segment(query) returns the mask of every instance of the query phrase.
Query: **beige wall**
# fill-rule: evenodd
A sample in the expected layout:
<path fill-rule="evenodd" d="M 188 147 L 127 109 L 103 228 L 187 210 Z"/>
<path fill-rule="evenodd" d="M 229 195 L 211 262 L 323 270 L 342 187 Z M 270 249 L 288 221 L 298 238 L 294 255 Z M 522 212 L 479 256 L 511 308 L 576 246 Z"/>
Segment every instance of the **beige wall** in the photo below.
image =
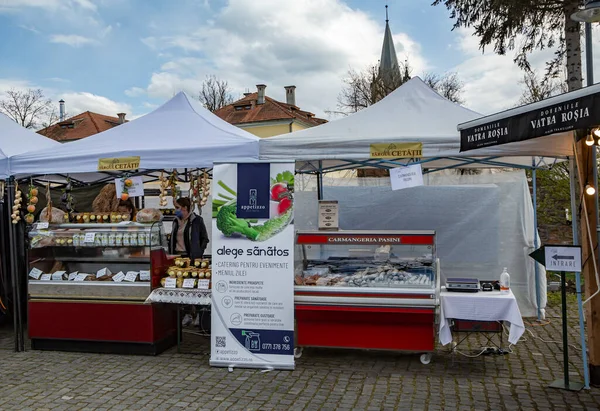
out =
<path fill-rule="evenodd" d="M 292 130 L 293 132 L 306 129 L 307 127 L 298 123 L 293 123 L 292 126 Z"/>
<path fill-rule="evenodd" d="M 265 138 L 288 133 L 290 132 L 290 124 L 282 124 L 277 124 L 270 125 L 252 126 L 241 126 L 242 129 L 261 138 Z M 306 128 L 305 126 L 297 123 L 292 123 L 292 132 L 302 130 Z"/>
<path fill-rule="evenodd" d="M 290 128 L 289 124 L 274 124 L 276 125 L 254 126 L 255 127 L 242 126 L 241 128 L 250 133 L 262 138 L 270 137 L 282 134 L 289 133 Z"/>

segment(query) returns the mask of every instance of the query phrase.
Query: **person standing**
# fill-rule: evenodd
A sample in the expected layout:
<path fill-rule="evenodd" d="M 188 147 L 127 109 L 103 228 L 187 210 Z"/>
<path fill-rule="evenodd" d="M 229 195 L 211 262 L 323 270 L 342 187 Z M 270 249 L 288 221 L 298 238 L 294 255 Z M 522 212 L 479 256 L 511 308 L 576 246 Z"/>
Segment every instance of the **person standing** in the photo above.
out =
<path fill-rule="evenodd" d="M 202 258 L 209 241 L 207 231 L 202 217 L 191 211 L 192 204 L 189 198 L 183 197 L 174 201 L 175 213 L 176 218 L 174 219 L 169 246 L 169 252 L 172 254 L 178 254 L 188 257 L 193 260 Z"/>

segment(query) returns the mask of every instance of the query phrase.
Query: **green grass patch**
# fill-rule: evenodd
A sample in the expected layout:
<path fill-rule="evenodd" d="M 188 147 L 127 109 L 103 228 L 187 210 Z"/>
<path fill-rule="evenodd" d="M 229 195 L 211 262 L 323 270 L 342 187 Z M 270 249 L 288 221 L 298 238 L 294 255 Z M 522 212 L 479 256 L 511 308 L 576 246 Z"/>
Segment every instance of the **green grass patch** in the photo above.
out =
<path fill-rule="evenodd" d="M 547 295 L 547 305 L 549 306 L 556 307 L 560 307 L 561 305 L 561 294 L 560 290 L 555 292 L 548 292 Z M 577 300 L 576 294 L 567 292 L 566 297 L 567 301 L 567 305 L 576 304 Z"/>

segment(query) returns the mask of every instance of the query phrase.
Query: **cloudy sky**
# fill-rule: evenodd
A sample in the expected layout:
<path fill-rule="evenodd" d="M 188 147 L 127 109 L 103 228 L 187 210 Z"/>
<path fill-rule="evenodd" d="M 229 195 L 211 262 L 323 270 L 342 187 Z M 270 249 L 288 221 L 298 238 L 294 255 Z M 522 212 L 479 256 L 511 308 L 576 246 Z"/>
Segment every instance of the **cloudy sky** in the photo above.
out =
<path fill-rule="evenodd" d="M 260 83 L 267 84 L 267 95 L 284 101 L 284 85 L 297 85 L 297 105 L 327 119 L 326 110 L 334 110 L 343 79 L 349 68 L 362 69 L 377 62 L 381 49 L 385 19 L 385 0 L 4 0 L 0 1 L 0 95 L 9 88 L 41 88 L 53 100 L 66 99 L 67 112 L 72 115 L 87 110 L 113 115 L 123 110 L 130 118 L 145 114 L 181 90 L 196 96 L 206 75 L 215 75 L 229 83 L 236 97 Z M 478 40 L 467 31 L 451 31 L 452 23 L 446 8 L 430 6 L 428 0 L 388 0 L 390 23 L 399 60 L 408 58 L 414 69 L 413 74 L 456 72 L 465 84 L 463 96 L 469 108 L 487 114 L 514 106 L 520 96 L 522 72 L 512 63 L 512 56 L 497 56 L 490 52 L 482 54 L 478 47 Z M 531 59 L 540 70 L 552 54 L 550 50 L 536 53 Z"/>

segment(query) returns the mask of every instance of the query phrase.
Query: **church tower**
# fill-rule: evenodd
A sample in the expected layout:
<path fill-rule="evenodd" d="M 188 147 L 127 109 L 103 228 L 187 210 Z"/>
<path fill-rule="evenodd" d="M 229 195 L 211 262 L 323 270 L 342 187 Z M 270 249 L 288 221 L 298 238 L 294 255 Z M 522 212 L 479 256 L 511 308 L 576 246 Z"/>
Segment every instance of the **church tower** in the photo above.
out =
<path fill-rule="evenodd" d="M 386 5 L 386 23 L 383 44 L 380 61 L 379 74 L 386 88 L 392 90 L 396 88 L 398 80 L 400 77 L 400 68 L 398 62 L 391 31 L 389 24 L 388 11 L 388 5 Z"/>

